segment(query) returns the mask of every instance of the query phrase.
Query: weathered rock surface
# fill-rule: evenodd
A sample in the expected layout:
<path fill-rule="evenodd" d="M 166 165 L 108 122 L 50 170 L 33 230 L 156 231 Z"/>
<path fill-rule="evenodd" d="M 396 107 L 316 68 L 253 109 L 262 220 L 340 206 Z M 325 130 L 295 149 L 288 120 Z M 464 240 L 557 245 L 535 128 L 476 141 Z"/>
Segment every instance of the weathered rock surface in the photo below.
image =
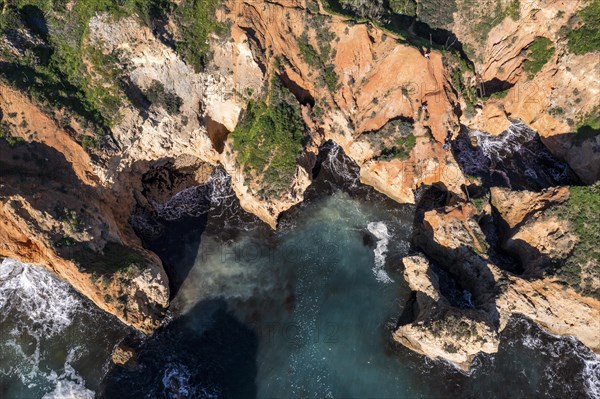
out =
<path fill-rule="evenodd" d="M 67 128 L 57 124 L 61 111 L 46 114 L 28 98 L 0 83 L 0 108 L 4 114 L 15 113 L 26 123 L 15 123 L 10 133 L 28 144 L 11 149 L 3 141 L 0 156 L 0 255 L 46 265 L 105 310 L 145 332 L 156 328 L 169 299 L 168 280 L 158 258 L 142 248 L 129 223 L 134 206 L 151 207 L 151 200 L 163 202 L 178 191 L 206 180 L 207 171 L 220 164 L 232 177 L 232 185 L 242 207 L 275 228 L 279 214 L 300 202 L 311 181 L 310 165 L 298 166 L 287 191 L 266 199 L 260 195 L 260 180 L 245 173 L 228 134 L 235 129 L 248 100 L 264 96 L 264 83 L 274 75 L 272 64 L 282 62 L 282 79 L 300 102 L 309 137 L 303 155 L 310 159 L 325 141 L 335 141 L 360 168 L 360 180 L 402 203 L 416 203 L 415 189 L 423 184 L 443 186 L 456 205 L 424 211 L 415 243 L 448 271 L 474 295 L 475 310 L 467 314 L 466 329 L 485 340 L 469 339 L 463 347 L 448 346 L 452 331 L 441 332 L 443 339 L 430 337 L 427 323 L 403 326 L 396 338 L 431 356 L 443 356 L 465 368 L 477 351 L 495 351 L 495 338 L 512 313 L 522 312 L 557 334 L 573 333 L 596 351 L 599 343 L 592 333 L 598 314 L 598 303 L 563 289 L 549 278 L 530 282 L 507 274 L 487 260 L 487 239 L 475 219 L 476 209 L 464 202 L 463 185 L 469 183 L 451 152 L 441 147 L 448 136 L 454 138 L 462 125 L 495 133 L 504 132 L 512 119 L 520 119 L 539 132 L 551 152 L 567 161 L 585 183 L 600 179 L 600 136 L 573 141 L 574 122 L 595 109 L 600 88 L 596 72 L 600 64 L 597 52 L 579 56 L 568 53 L 559 31 L 586 2 L 550 0 L 522 2 L 518 20 L 507 18 L 491 31 L 485 43 L 470 35 L 469 14 L 455 13 L 452 31 L 476 53 L 474 81 L 500 81 L 511 87 L 505 98 L 479 100 L 482 109 L 471 118 L 465 110 L 465 102 L 444 64 L 444 54 L 434 50 L 427 59 L 418 50 L 371 23 L 350 23 L 343 17 L 312 8 L 300 0 L 252 1 L 228 1 L 217 17 L 230 26 L 230 38 L 211 37 L 213 58 L 204 72 L 198 73 L 134 17 L 114 18 L 102 13 L 91 18 L 88 41 L 118 58 L 118 66 L 138 96 L 156 82 L 182 99 L 180 112 L 173 114 L 155 104 L 140 106 L 132 95 L 123 104 L 117 124 L 111 129 L 111 151 L 83 150 L 80 137 L 93 134 L 73 121 Z M 565 201 L 565 189 L 553 189 L 539 194 L 493 189 L 492 204 L 506 225 L 504 248 L 518 255 L 522 263 L 537 271 L 546 260 L 563 259 L 572 248 L 575 239 L 555 218 L 539 216 L 547 204 Z M 416 292 L 422 321 L 447 320 L 449 325 L 466 314 L 453 309 L 443 313 L 426 309 L 431 306 L 449 307 L 421 260 L 407 260 L 407 279 Z M 169 163 L 189 171 L 192 178 L 144 199 L 141 177 L 155 165 Z M 523 70 L 526 50 L 537 37 L 548 37 L 557 50 L 537 75 L 530 76 Z M 398 122 L 408 124 L 416 142 L 405 154 L 386 159 L 383 151 L 403 137 L 395 137 Z M 304 35 L 314 49 L 331 47 L 324 59 L 315 63 L 304 56 L 298 39 Z M 117 271 L 101 269 L 121 264 Z M 476 11 L 486 14 L 489 3 Z M 109 258 L 116 253 L 124 263 Z M 497 290 L 500 281 L 507 287 Z"/>
<path fill-rule="evenodd" d="M 461 286 L 472 294 L 473 309 L 460 309 L 452 306 L 439 291 L 438 277 L 431 269 L 426 258 L 419 256 L 404 258 L 405 277 L 416 296 L 412 320 L 402 322 L 394 334 L 395 340 L 416 351 L 431 357 L 443 358 L 466 370 L 477 352 L 496 352 L 498 345 L 498 336 L 506 326 L 511 316 L 515 314 L 524 315 L 554 334 L 574 336 L 597 353 L 600 353 L 600 302 L 592 298 L 583 296 L 559 283 L 555 278 L 546 276 L 536 279 L 525 279 L 505 271 L 488 258 L 485 237 L 474 218 L 476 213 L 471 205 L 465 203 L 422 211 L 422 220 L 416 226 L 414 243 L 453 277 Z M 492 201 L 508 223 L 516 226 L 521 238 L 537 246 L 539 251 L 546 251 L 546 256 L 563 256 L 566 249 L 557 244 L 567 236 L 569 241 L 574 238 L 563 226 L 544 220 L 524 225 L 532 228 L 546 226 L 547 230 L 537 230 L 542 234 L 525 237 L 528 230 L 519 225 L 553 201 L 564 201 L 566 196 L 563 187 L 539 193 L 513 193 L 498 189 L 493 191 L 495 197 Z M 521 197 L 521 202 L 511 205 L 501 200 L 512 197 Z M 557 227 L 563 234 L 548 234 L 551 226 Z"/>
<path fill-rule="evenodd" d="M 15 129 L 12 133 L 28 143 L 11 147 L 4 141 L 0 141 L 0 163 L 2 170 L 0 185 L 0 256 L 11 257 L 27 263 L 39 263 L 48 267 L 101 308 L 114 314 L 124 322 L 148 333 L 159 325 L 169 300 L 168 280 L 157 256 L 143 249 L 127 221 L 128 215 L 112 194 L 101 187 L 91 165 L 89 157 L 70 135 L 21 94 L 2 86 L 0 90 L 0 107 L 8 112 L 16 112 L 35 133 L 31 136 L 23 129 Z"/>
<path fill-rule="evenodd" d="M 467 12 L 454 14 L 455 22 L 451 28 L 458 38 L 475 53 L 474 64 L 481 84 L 488 82 L 500 82 L 508 88 L 505 98 L 485 100 L 480 113 L 473 118 L 462 117 L 460 121 L 472 128 L 498 134 L 505 130 L 509 118 L 521 120 L 540 134 L 545 144 L 558 157 L 566 160 L 576 173 L 588 185 L 600 179 L 600 154 L 596 149 L 600 144 L 600 136 L 575 141 L 576 121 L 582 121 L 586 115 L 598 113 L 600 86 L 597 73 L 600 68 L 600 58 L 596 52 L 579 55 L 570 53 L 563 32 L 568 27 L 574 27 L 578 19 L 574 14 L 589 3 L 585 1 L 533 0 L 520 2 L 519 18 L 515 21 L 509 16 L 491 30 L 484 44 L 472 34 L 468 20 L 486 14 L 495 15 L 495 2 L 472 3 Z M 535 76 L 529 76 L 524 69 L 528 48 L 539 37 L 550 39 L 555 52 Z"/>
<path fill-rule="evenodd" d="M 502 247 L 510 253 L 517 254 L 526 274 L 539 273 L 552 262 L 565 259 L 572 251 L 577 241 L 577 237 L 570 232 L 564 221 L 559 220 L 557 216 L 544 214 L 543 211 L 554 205 L 563 203 L 569 199 L 569 191 L 567 187 L 553 188 L 537 193 L 525 191 L 517 192 L 502 188 L 496 187 L 491 189 L 491 203 L 497 211 L 501 219 L 508 227 L 503 228 L 501 221 L 499 228 L 502 234 Z"/>
<path fill-rule="evenodd" d="M 125 366 L 132 368 L 136 368 L 136 353 L 134 349 L 122 343 L 117 346 L 114 350 L 112 354 L 111 359 L 114 364 Z"/>
<path fill-rule="evenodd" d="M 280 56 L 285 59 L 284 68 L 287 77 L 311 96 L 324 111 L 323 115 L 308 122 L 314 128 L 313 139 L 316 146 L 330 139 L 339 144 L 347 155 L 361 167 L 361 180 L 402 203 L 414 203 L 414 191 L 419 184 L 441 181 L 458 193 L 465 179 L 456 162 L 442 147 L 448 132 L 454 133 L 459 129 L 458 119 L 454 111 L 458 100 L 451 87 L 449 76 L 443 65 L 441 53 L 433 51 L 429 60 L 413 47 L 396 43 L 392 35 L 370 24 L 348 24 L 343 17 L 308 11 L 303 2 L 260 2 L 233 2 L 230 13 L 224 16 L 245 31 L 251 31 L 267 57 L 263 63 L 268 65 L 273 57 Z M 376 159 L 383 149 L 369 141 L 372 134 L 398 118 L 412 121 L 417 142 L 408 159 L 387 161 Z M 330 44 L 335 51 L 329 60 L 339 78 L 336 90 L 329 89 L 320 82 L 319 72 L 302 57 L 297 38 L 306 33 L 310 44 L 315 48 L 324 45 L 316 35 L 317 29 L 330 32 L 334 38 Z M 428 119 L 420 110 L 422 103 L 427 103 Z"/>
<path fill-rule="evenodd" d="M 403 258 L 405 269 L 404 276 L 410 287 L 415 293 L 415 303 L 411 305 L 418 312 L 410 323 L 399 326 L 393 335 L 394 339 L 412 350 L 432 358 L 446 359 L 467 372 L 474 357 L 480 352 L 493 353 L 497 351 L 498 341 L 496 332 L 484 322 L 474 320 L 481 312 L 473 310 L 468 311 L 452 308 L 447 300 L 440 294 L 438 279 L 434 272 L 430 270 L 429 263 L 422 255 Z"/>
<path fill-rule="evenodd" d="M 600 353 L 600 303 L 590 298 L 583 297 L 571 290 L 563 290 L 560 285 L 550 279 L 528 281 L 515 276 L 508 276 L 493 264 L 488 264 L 490 271 L 498 282 L 502 281 L 503 288 L 494 300 L 496 312 L 488 312 L 477 307 L 473 309 L 461 309 L 452 307 L 439 291 L 437 277 L 430 269 L 429 263 L 422 255 L 403 258 L 405 269 L 404 275 L 412 290 L 416 292 L 414 308 L 418 311 L 411 322 L 398 327 L 393 336 L 396 341 L 415 351 L 432 358 L 444 359 L 467 371 L 474 357 L 480 352 L 493 353 L 498 350 L 499 340 L 498 336 L 506 326 L 511 316 L 515 314 L 521 314 L 533 320 L 553 334 L 574 336 L 597 353 Z"/>

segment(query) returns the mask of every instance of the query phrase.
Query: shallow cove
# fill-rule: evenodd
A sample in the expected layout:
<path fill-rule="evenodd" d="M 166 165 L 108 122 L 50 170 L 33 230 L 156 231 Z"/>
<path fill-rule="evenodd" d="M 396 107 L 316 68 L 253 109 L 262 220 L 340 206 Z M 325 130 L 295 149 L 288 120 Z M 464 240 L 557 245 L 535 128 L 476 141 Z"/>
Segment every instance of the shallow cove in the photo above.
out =
<path fill-rule="evenodd" d="M 156 245 L 164 262 L 175 269 L 184 268 L 168 321 L 154 334 L 136 343 L 139 367 L 132 370 L 110 364 L 110 350 L 130 331 L 113 318 L 97 310 L 66 285 L 39 268 L 17 266 L 0 269 L 0 311 L 2 332 L 0 339 L 0 396 L 13 398 L 68 397 L 133 398 L 358 398 L 469 398 L 600 397 L 600 360 L 574 339 L 553 337 L 525 319 L 515 319 L 503 333 L 498 354 L 478 357 L 469 376 L 442 362 L 429 360 L 393 343 L 389 337 L 410 295 L 401 274 L 400 258 L 409 251 L 407 242 L 414 211 L 409 207 L 401 206 L 357 182 L 355 171 L 335 146 L 307 195 L 307 200 L 281 217 L 279 231 L 273 232 L 233 204 L 226 209 L 212 209 L 206 216 L 171 225 Z M 380 269 L 377 256 L 386 257 Z M 382 270 L 392 282 L 380 277 Z M 226 192 L 217 197 L 230 198 Z"/>
<path fill-rule="evenodd" d="M 117 367 L 106 376 L 100 396 L 105 398 L 176 397 L 273 398 L 402 398 L 483 397 L 497 398 L 568 397 L 595 397 L 591 392 L 597 391 L 598 358 L 575 340 L 550 336 L 525 319 L 515 319 L 503 335 L 499 352 L 491 356 L 478 356 L 469 376 L 444 363 L 424 358 L 391 341 L 391 333 L 411 294 L 402 278 L 400 258 L 409 251 L 408 242 L 413 215 L 411 207 L 401 206 L 357 182 L 351 167 L 333 146 L 334 157 L 325 162 L 315 185 L 310 188 L 305 202 L 283 215 L 276 233 L 235 211 L 230 218 L 220 210 L 210 217 L 197 238 L 192 232 L 164 238 L 161 245 L 170 254 L 169 261 L 175 266 L 180 258 L 192 264 L 172 304 L 173 320 L 138 347 L 140 368 L 130 371 Z M 384 269 L 378 267 L 376 254 L 385 256 Z M 379 277 L 382 270 L 392 282 Z"/>

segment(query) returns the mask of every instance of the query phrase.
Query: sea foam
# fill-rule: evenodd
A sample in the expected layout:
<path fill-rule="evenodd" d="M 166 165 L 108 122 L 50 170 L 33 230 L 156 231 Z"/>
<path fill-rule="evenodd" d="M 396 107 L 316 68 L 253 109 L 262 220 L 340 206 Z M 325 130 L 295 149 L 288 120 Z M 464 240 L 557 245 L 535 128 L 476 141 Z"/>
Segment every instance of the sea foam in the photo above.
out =
<path fill-rule="evenodd" d="M 374 267 L 372 269 L 377 280 L 384 283 L 391 283 L 393 281 L 385 271 L 384 268 L 389 241 L 390 237 L 387 226 L 383 222 L 379 221 L 379 222 L 370 222 L 367 227 L 370 233 L 376 237 L 377 241 L 376 248 L 374 249 L 375 261 Z"/>

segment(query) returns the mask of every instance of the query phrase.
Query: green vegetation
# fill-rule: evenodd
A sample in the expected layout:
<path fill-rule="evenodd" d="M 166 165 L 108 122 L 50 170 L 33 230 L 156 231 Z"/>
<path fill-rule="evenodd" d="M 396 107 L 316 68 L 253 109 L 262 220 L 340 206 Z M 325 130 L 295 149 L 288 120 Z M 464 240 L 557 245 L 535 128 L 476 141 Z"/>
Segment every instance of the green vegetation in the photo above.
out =
<path fill-rule="evenodd" d="M 172 3 L 168 2 L 170 8 L 175 7 L 174 15 L 174 19 L 181 32 L 181 39 L 177 42 L 176 47 L 177 51 L 197 72 L 203 70 L 209 58 L 209 47 L 208 38 L 211 33 L 223 34 L 227 31 L 227 27 L 223 24 L 216 21 L 215 16 L 216 11 L 222 2 L 218 0 L 184 0 L 176 8 Z"/>
<path fill-rule="evenodd" d="M 489 250 L 489 243 L 488 243 L 486 238 L 481 231 L 477 230 L 473 230 L 477 243 L 472 243 L 474 244 L 473 249 L 478 253 L 482 255 L 486 255 Z"/>
<path fill-rule="evenodd" d="M 413 0 L 389 0 L 389 7 L 393 13 L 411 16 L 415 16 L 417 12 L 417 3 Z"/>
<path fill-rule="evenodd" d="M 3 11 L 0 15 L 0 33 L 16 42 L 21 53 L 17 55 L 5 46 L 0 45 L 0 79 L 27 93 L 52 109 L 61 108 L 74 117 L 85 127 L 90 127 L 97 133 L 99 145 L 104 134 L 120 120 L 119 110 L 125 98 L 121 85 L 121 70 L 116 54 L 106 54 L 97 46 L 91 45 L 88 39 L 90 18 L 99 13 L 108 13 L 114 18 L 134 15 L 144 24 L 153 27 L 156 19 L 166 19 L 166 14 L 170 15 L 180 29 L 175 45 L 176 51 L 197 70 L 202 69 L 208 60 L 208 35 L 213 32 L 222 32 L 227 28 L 216 22 L 214 15 L 220 0 L 182 0 L 178 5 L 168 0 L 79 0 L 69 3 L 63 0 L 12 0 L 3 3 Z M 164 106 L 172 113 L 177 107 L 177 102 L 165 100 Z"/>
<path fill-rule="evenodd" d="M 118 111 L 121 99 L 118 89 L 118 71 L 115 67 L 115 59 L 86 43 L 89 19 L 98 12 L 118 13 L 123 8 L 108 0 L 80 0 L 73 3 L 70 11 L 65 10 L 65 1 L 33 1 L 12 1 L 7 4 L 5 11 L 0 17 L 0 31 L 7 36 L 22 35 L 26 30 L 35 37 L 36 41 L 26 42 L 22 46 L 23 55 L 17 58 L 7 50 L 1 49 L 2 68 L 0 68 L 0 77 L 17 88 L 26 90 L 31 95 L 49 106 L 64 108 L 80 117 L 84 124 L 88 122 L 97 129 L 102 130 L 108 129 L 118 118 Z M 94 77 L 85 62 L 94 69 Z"/>
<path fill-rule="evenodd" d="M 416 144 L 416 138 L 411 132 L 408 135 L 398 138 L 395 143 L 393 147 L 384 149 L 381 154 L 378 158 L 380 160 L 386 160 L 397 159 L 404 160 L 408 159 L 412 150 Z"/>
<path fill-rule="evenodd" d="M 124 276 L 132 276 L 143 266 L 146 261 L 145 257 L 137 251 L 116 242 L 108 242 L 103 249 L 103 253 L 94 252 L 88 249 L 83 249 L 79 250 L 72 255 L 72 260 L 78 264 L 83 271 L 89 271 L 96 276 L 107 276 L 118 273 Z"/>
<path fill-rule="evenodd" d="M 499 91 L 491 94 L 492 95 L 487 96 L 484 96 L 484 98 L 491 99 L 500 99 L 505 98 L 508 94 L 510 89 L 506 89 L 506 90 Z"/>
<path fill-rule="evenodd" d="M 319 50 L 317 51 L 310 43 L 309 37 L 307 32 L 303 32 L 303 34 L 297 38 L 297 41 L 302 59 L 319 73 L 318 81 L 321 86 L 327 86 L 331 92 L 337 91 L 339 79 L 333 65 L 330 61 L 333 52 L 331 48 L 331 41 L 335 38 L 335 34 L 329 31 L 327 27 L 327 23 L 322 16 L 314 16 L 313 20 L 318 22 L 311 23 L 315 26 L 316 37 Z"/>
<path fill-rule="evenodd" d="M 579 240 L 570 256 L 562 267 L 558 269 L 557 276 L 565 283 L 586 295 L 600 299 L 600 289 L 594 289 L 591 283 L 593 279 L 600 280 L 600 248 L 598 244 L 600 240 L 600 181 L 592 186 L 576 187 L 570 187 L 570 198 L 567 203 L 558 207 L 554 211 L 559 218 L 569 221 L 571 232 L 577 236 Z"/>
<path fill-rule="evenodd" d="M 483 209 L 489 202 L 489 195 L 486 195 L 486 196 L 478 198 L 471 198 L 471 201 L 479 213 L 481 213 Z"/>
<path fill-rule="evenodd" d="M 579 144 L 584 141 L 597 136 L 600 135 L 600 104 L 592 112 L 586 116 L 578 123 L 577 127 L 577 131 L 575 137 L 575 142 Z"/>
<path fill-rule="evenodd" d="M 156 80 L 153 80 L 149 87 L 144 93 L 145 97 L 152 103 L 165 109 L 170 115 L 174 115 L 178 113 L 183 102 L 182 98 L 173 92 L 167 91 L 162 83 Z"/>
<path fill-rule="evenodd" d="M 87 151 L 91 149 L 97 148 L 98 144 L 97 140 L 95 137 L 89 136 L 83 136 L 81 140 L 81 144 L 83 149 Z"/>
<path fill-rule="evenodd" d="M 533 42 L 528 48 L 527 59 L 524 63 L 524 69 L 530 78 L 536 75 L 550 59 L 554 55 L 555 49 L 551 40 L 544 37 L 536 37 Z"/>
<path fill-rule="evenodd" d="M 444 350 L 449 353 L 457 353 L 460 349 L 458 346 L 453 343 L 444 342 L 443 347 Z"/>
<path fill-rule="evenodd" d="M 472 22 L 471 29 L 477 39 L 484 43 L 487 39 L 490 31 L 495 27 L 501 23 L 508 17 L 516 21 L 520 18 L 520 0 L 511 0 L 504 8 L 502 0 L 491 0 L 480 5 L 477 1 L 464 2 L 465 6 L 472 8 L 466 12 L 470 12 L 474 17 Z M 493 9 L 489 9 L 485 6 L 494 2 Z"/>
<path fill-rule="evenodd" d="M 506 12 L 509 17 L 514 21 L 517 21 L 520 17 L 520 0 L 512 0 L 510 4 L 508 6 Z"/>
<path fill-rule="evenodd" d="M 309 42 L 308 34 L 305 31 L 301 36 L 297 38 L 297 41 L 302 59 L 308 64 L 313 67 L 319 67 L 321 62 L 320 63 L 320 58 L 317 52 Z"/>
<path fill-rule="evenodd" d="M 454 20 L 453 19 L 453 14 L 458 11 L 456 0 L 429 0 L 418 2 L 417 15 L 419 20 L 423 21 L 433 28 L 438 28 L 449 29 Z"/>
<path fill-rule="evenodd" d="M 288 189 L 295 173 L 298 158 L 303 147 L 305 127 L 302 119 L 299 105 L 293 95 L 282 84 L 278 77 L 274 76 L 270 83 L 268 98 L 266 103 L 250 101 L 244 116 L 234 131 L 230 136 L 233 140 L 234 148 L 238 153 L 238 162 L 244 166 L 246 171 L 260 177 L 269 192 L 262 192 L 265 196 Z"/>
<path fill-rule="evenodd" d="M 466 80 L 465 75 L 469 73 L 474 76 L 475 75 L 473 66 L 464 59 L 459 54 L 449 51 L 444 54 L 443 60 L 446 67 L 451 73 L 453 86 L 465 100 L 466 104 L 466 112 L 468 116 L 473 116 L 475 113 L 475 106 L 477 103 L 477 93 L 475 88 L 471 83 Z"/>
<path fill-rule="evenodd" d="M 462 341 L 469 340 L 480 340 L 482 339 L 478 334 L 476 325 L 468 320 L 448 313 L 445 317 L 431 320 L 431 329 L 434 333 L 439 335 L 448 334 Z"/>
<path fill-rule="evenodd" d="M 79 217 L 77 211 L 66 208 L 61 209 L 57 209 L 56 212 L 58 216 L 57 219 L 67 224 L 69 228 L 71 233 L 79 232 L 82 231 L 85 225 L 83 221 Z"/>
<path fill-rule="evenodd" d="M 600 51 L 600 0 L 592 0 L 589 5 L 578 12 L 577 15 L 580 18 L 583 25 L 574 30 L 567 31 L 568 47 L 571 52 L 575 54 L 583 54 L 595 51 Z"/>
<path fill-rule="evenodd" d="M 0 140 L 5 140 L 12 149 L 24 141 L 22 138 L 12 136 L 10 132 L 10 126 L 8 123 L 4 122 L 0 122 Z"/>

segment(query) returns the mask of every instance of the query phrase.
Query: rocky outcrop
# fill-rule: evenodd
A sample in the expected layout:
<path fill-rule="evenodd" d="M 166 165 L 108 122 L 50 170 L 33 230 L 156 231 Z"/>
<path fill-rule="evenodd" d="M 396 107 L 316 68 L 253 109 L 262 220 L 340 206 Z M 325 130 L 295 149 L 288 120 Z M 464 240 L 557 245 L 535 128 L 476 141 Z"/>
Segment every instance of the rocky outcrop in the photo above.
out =
<path fill-rule="evenodd" d="M 17 259 L 24 262 L 42 264 L 49 268 L 101 308 L 115 315 L 124 322 L 146 332 L 150 332 L 159 325 L 169 302 L 168 280 L 157 256 L 143 249 L 127 221 L 129 204 L 118 201 L 115 196 L 99 185 L 88 155 L 68 133 L 21 94 L 2 86 L 0 90 L 0 106 L 5 112 L 17 115 L 23 122 L 10 133 L 21 140 L 12 145 L 0 139 L 0 164 L 2 168 L 2 179 L 0 183 L 0 255 Z"/>
<path fill-rule="evenodd" d="M 513 279 L 487 260 L 488 243 L 475 218 L 476 210 L 464 202 L 463 185 L 470 184 L 451 152 L 444 149 L 443 142 L 457 135 L 462 125 L 496 133 L 506 130 L 510 119 L 520 119 L 538 131 L 554 154 L 566 160 L 585 183 L 600 178 L 599 136 L 572 141 L 574 122 L 593 110 L 599 88 L 594 72 L 598 65 L 597 53 L 577 56 L 567 52 L 559 30 L 585 2 L 533 1 L 545 5 L 534 10 L 521 5 L 520 18 L 505 20 L 492 29 L 484 42 L 470 35 L 469 15 L 455 12 L 453 28 L 461 42 L 475 49 L 475 74 L 464 72 L 462 78 L 496 83 L 509 88 L 506 97 L 479 101 L 482 109 L 470 118 L 455 77 L 445 62 L 450 54 L 435 50 L 427 58 L 407 40 L 368 22 L 351 23 L 344 17 L 327 13 L 320 4 L 296 0 L 256 1 L 227 1 L 217 17 L 229 27 L 229 35 L 209 38 L 212 58 L 203 72 L 196 72 L 168 44 L 135 17 L 120 17 L 98 14 L 92 18 L 85 41 L 115 61 L 125 92 L 119 115 L 104 138 L 107 147 L 95 148 L 83 144 L 96 134 L 75 120 L 63 123 L 61 110 L 40 111 L 40 105 L 0 83 L 0 118 L 17 118 L 9 123 L 11 137 L 27 143 L 13 147 L 1 140 L 0 223 L 0 255 L 47 265 L 100 307 L 145 332 L 156 328 L 169 299 L 167 278 L 156 255 L 144 250 L 129 223 L 135 206 L 151 210 L 177 192 L 206 181 L 206 171 L 221 165 L 227 172 L 242 207 L 275 228 L 279 214 L 300 202 L 311 181 L 311 163 L 323 143 L 334 140 L 360 168 L 360 180 L 401 203 L 416 203 L 415 190 L 422 185 L 442 186 L 455 205 L 423 211 L 414 242 L 473 293 L 478 316 L 466 323 L 491 343 L 510 311 L 498 312 L 497 282 Z M 267 187 L 259 172 L 248 173 L 229 134 L 235 129 L 249 101 L 266 98 L 265 84 L 277 75 L 300 105 L 307 135 L 293 175 L 282 191 L 266 197 L 260 193 Z M 562 191 L 511 194 L 497 190 L 492 193 L 493 205 L 506 225 L 504 248 L 519 255 L 521 262 L 538 271 L 537 261 L 567 257 L 574 239 L 555 218 L 539 216 L 546 203 L 562 201 Z M 514 303 L 552 330 L 564 332 L 554 318 L 541 315 L 543 306 L 561 306 L 562 297 L 547 295 L 538 302 L 519 302 L 525 291 L 542 289 L 514 276 Z M 189 177 L 159 193 L 144 193 L 142 179 L 154 166 L 167 164 L 176 169 L 185 169 Z M 536 37 L 549 37 L 556 50 L 540 71 L 530 77 L 524 70 L 525 55 Z M 176 112 L 148 100 L 147 92 L 157 87 L 180 100 Z M 427 287 L 414 284 L 425 310 L 432 303 L 448 304 L 436 292 L 434 283 Z M 458 350 L 452 359 L 464 367 L 473 357 L 475 345 Z M 426 338 L 426 330 L 404 330 L 404 335 L 414 348 Z M 452 355 L 440 342 L 431 342 L 439 354 Z M 176 37 L 179 27 L 167 19 L 165 28 Z M 421 319 L 433 320 L 435 314 L 424 312 Z M 566 318 L 575 326 L 585 319 Z"/>
<path fill-rule="evenodd" d="M 418 213 L 414 243 L 446 271 L 465 289 L 471 293 L 473 308 L 460 308 L 451 305 L 439 290 L 438 277 L 429 265 L 428 260 L 421 256 L 404 258 L 405 277 L 414 293 L 414 303 L 408 304 L 413 309 L 411 318 L 402 320 L 394 335 L 395 340 L 412 349 L 431 357 L 443 358 L 466 370 L 474 356 L 480 352 L 495 352 L 498 347 L 498 337 L 514 314 L 521 314 L 533 320 L 553 334 L 574 336 L 594 351 L 600 354 L 600 301 L 582 296 L 570 288 L 566 288 L 551 276 L 525 279 L 507 272 L 490 260 L 487 254 L 485 237 L 474 218 L 475 212 L 470 204 L 460 203 L 453 206 L 438 207 Z M 501 204 L 498 198 L 511 196 L 505 191 L 495 191 L 496 203 L 511 224 L 519 226 L 519 220 L 535 213 L 544 207 L 544 202 L 566 199 L 564 189 L 558 188 L 538 194 L 521 192 L 522 202 L 511 207 L 505 203 Z M 546 237 L 542 232 L 541 239 L 552 240 L 554 236 Z M 550 249 L 555 250 L 561 246 L 551 243 Z"/>
<path fill-rule="evenodd" d="M 454 111 L 458 101 L 450 83 L 450 79 L 443 65 L 441 53 L 434 51 L 429 59 L 423 57 L 416 47 L 397 43 L 394 35 L 370 24 L 350 24 L 342 17 L 328 14 L 323 10 L 306 9 L 304 2 L 283 1 L 259 3 L 242 1 L 234 2 L 225 18 L 244 31 L 253 33 L 253 37 L 264 53 L 264 64 L 269 64 L 274 57 L 281 57 L 285 75 L 294 84 L 312 97 L 324 114 L 316 117 L 313 106 L 304 107 L 310 111 L 308 125 L 313 127 L 311 135 L 315 145 L 331 140 L 339 144 L 347 155 L 361 167 L 361 180 L 402 203 L 415 203 L 414 191 L 420 184 L 441 181 L 457 193 L 461 193 L 460 185 L 466 181 L 456 161 L 441 148 L 447 134 L 456 132 L 459 128 L 458 119 Z M 396 120 L 406 120 L 413 125 L 411 132 L 416 138 L 416 143 L 405 159 L 384 160 L 378 159 L 384 149 L 377 132 L 392 126 Z M 321 69 L 329 65 L 337 82 L 324 85 Z M 300 46 L 315 48 L 320 60 L 307 59 Z M 328 52 L 318 50 L 329 46 L 334 51 Z M 427 111 L 420 109 L 426 103 Z"/>
<path fill-rule="evenodd" d="M 409 286 L 415 293 L 414 303 L 410 304 L 416 313 L 412 321 L 397 328 L 393 335 L 394 339 L 412 350 L 432 358 L 440 358 L 448 361 L 467 372 L 473 359 L 479 352 L 493 353 L 497 351 L 498 347 L 497 333 L 484 322 L 475 320 L 479 312 L 472 310 L 467 311 L 451 307 L 447 299 L 440 293 L 437 275 L 431 270 L 427 259 L 422 256 L 413 256 L 402 259 L 405 268 L 404 276 Z"/>
<path fill-rule="evenodd" d="M 570 232 L 568 226 L 555 215 L 548 215 L 543 212 L 552 206 L 566 202 L 569 197 L 568 187 L 554 188 L 537 193 L 525 191 L 518 192 L 496 187 L 491 189 L 491 203 L 499 216 L 498 227 L 501 232 L 503 249 L 518 256 L 526 275 L 538 275 L 553 263 L 563 260 L 571 253 L 577 241 L 577 237 Z"/>
<path fill-rule="evenodd" d="M 574 15 L 590 2 L 583 1 L 535 0 L 520 2 L 519 16 L 515 19 L 507 16 L 491 29 L 484 44 L 471 30 L 482 16 L 478 13 L 486 6 L 494 8 L 493 2 L 479 6 L 480 10 L 455 14 L 455 23 L 452 28 L 460 40 L 475 52 L 474 62 L 479 87 L 485 89 L 486 83 L 495 82 L 506 89 L 503 97 L 483 101 L 481 111 L 473 118 L 463 117 L 461 121 L 472 128 L 498 134 L 505 130 L 509 119 L 519 119 L 538 132 L 554 155 L 567 161 L 580 178 L 588 185 L 600 179 L 600 154 L 592 149 L 600 146 L 600 136 L 577 137 L 578 124 L 588 116 L 596 114 L 599 105 L 597 97 L 600 90 L 600 83 L 597 78 L 597 72 L 600 67 L 600 59 L 597 52 L 578 55 L 569 52 L 565 31 L 575 27 L 579 18 Z M 550 39 L 552 50 L 551 56 L 539 71 L 531 75 L 524 69 L 530 47 L 537 38 Z M 488 14 L 500 18 L 495 9 L 489 9 Z M 488 90 L 487 95 L 494 93 Z M 469 25 L 468 19 L 473 19 Z"/>

